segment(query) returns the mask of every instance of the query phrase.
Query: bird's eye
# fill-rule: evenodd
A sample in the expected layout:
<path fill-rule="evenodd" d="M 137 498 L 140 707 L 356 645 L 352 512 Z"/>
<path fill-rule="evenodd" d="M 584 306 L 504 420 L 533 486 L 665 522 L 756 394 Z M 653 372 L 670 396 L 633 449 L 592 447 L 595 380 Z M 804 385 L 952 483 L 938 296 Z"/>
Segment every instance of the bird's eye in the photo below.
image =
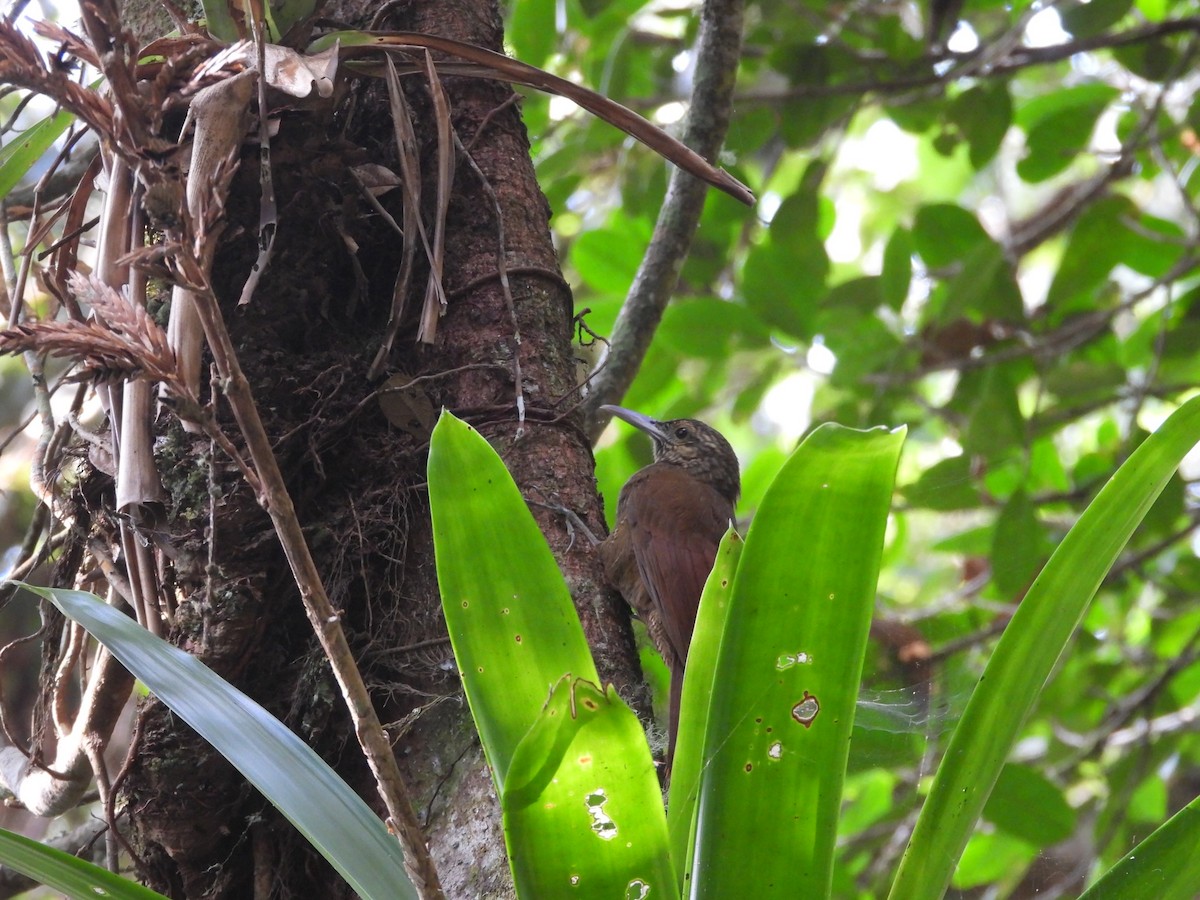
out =
<path fill-rule="evenodd" d="M 675 429 L 675 437 L 678 439 L 686 439 L 690 433 L 689 429 L 685 426 L 681 426 Z"/>

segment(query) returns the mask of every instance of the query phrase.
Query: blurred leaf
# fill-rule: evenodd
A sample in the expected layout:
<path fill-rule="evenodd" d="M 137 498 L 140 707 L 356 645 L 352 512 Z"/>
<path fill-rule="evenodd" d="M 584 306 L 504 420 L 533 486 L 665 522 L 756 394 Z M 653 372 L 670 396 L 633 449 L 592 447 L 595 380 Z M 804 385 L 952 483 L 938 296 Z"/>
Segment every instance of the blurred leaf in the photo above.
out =
<path fill-rule="evenodd" d="M 666 345 L 681 355 L 719 360 L 726 358 L 732 347 L 765 346 L 769 341 L 769 331 L 752 311 L 742 304 L 714 299 L 699 298 L 672 302 L 666 309 L 657 336 Z"/>
<path fill-rule="evenodd" d="M 524 62 L 541 68 L 554 49 L 559 37 L 555 28 L 557 0 L 524 0 L 510 4 L 505 38 L 512 44 L 514 56 Z"/>
<path fill-rule="evenodd" d="M 0 862 L 9 869 L 27 876 L 50 888 L 60 891 L 72 900 L 93 900 L 98 897 L 120 900 L 165 900 L 164 896 L 86 861 L 5 829 L 0 829 Z"/>
<path fill-rule="evenodd" d="M 886 244 L 880 282 L 880 290 L 883 303 L 893 309 L 899 310 L 908 296 L 912 278 L 912 255 L 914 251 L 912 235 L 907 229 L 897 227 Z"/>
<path fill-rule="evenodd" d="M 1077 38 L 1088 37 L 1102 32 L 1121 21 L 1129 12 L 1133 5 L 1133 0 L 1091 0 L 1091 2 L 1078 4 L 1064 8 L 1060 15 L 1063 28 Z"/>
<path fill-rule="evenodd" d="M 964 851 L 962 859 L 954 874 L 952 885 L 959 890 L 967 890 L 994 882 L 1013 879 L 1014 875 L 1023 871 L 1038 853 L 1036 847 L 1003 831 L 991 832 L 980 832 L 973 835 Z"/>
<path fill-rule="evenodd" d="M 1047 542 L 1032 503 L 1023 491 L 1017 491 L 1006 503 L 996 521 L 993 546 L 991 552 L 993 582 L 1004 597 L 1014 600 L 1021 596 L 1043 561 Z"/>
<path fill-rule="evenodd" d="M 965 373 L 960 380 L 954 399 L 955 406 L 967 410 L 969 418 L 962 441 L 965 452 L 996 460 L 1009 454 L 1016 448 L 1023 446 L 1025 439 L 1025 425 L 1017 395 L 1018 379 L 1011 366 L 989 368 L 977 373 Z"/>
<path fill-rule="evenodd" d="M 977 243 L 963 259 L 961 270 L 948 283 L 948 301 L 940 316 L 948 319 L 968 314 L 975 322 L 994 319 L 1016 323 L 1023 318 L 1024 308 L 1021 293 L 1015 275 L 1000 246 L 989 238 Z"/>
<path fill-rule="evenodd" d="M 947 117 L 957 128 L 959 132 L 968 142 L 970 163 L 974 168 L 980 169 L 995 156 L 1012 122 L 1013 110 L 1007 82 L 998 80 L 978 84 L 961 93 L 951 101 L 947 109 Z"/>
<path fill-rule="evenodd" d="M 913 230 L 913 239 L 918 253 L 930 268 L 940 268 L 965 259 L 979 246 L 991 241 L 974 215 L 961 207 L 953 204 L 933 204 L 922 206 L 917 210 Z"/>
<path fill-rule="evenodd" d="M 406 875 L 401 847 L 362 799 L 305 743 L 253 700 L 214 673 L 199 660 L 151 634 L 137 622 L 88 592 L 22 585 L 27 590 L 53 602 L 65 615 L 79 623 L 176 715 L 183 719 L 259 790 L 333 866 L 359 895 L 365 898 L 417 898 L 417 893 Z"/>
<path fill-rule="evenodd" d="M 640 227 L 633 227 L 627 222 L 623 226 L 584 232 L 572 243 L 569 260 L 584 281 L 598 292 L 625 295 L 629 287 L 646 250 L 647 240 Z"/>
<path fill-rule="evenodd" d="M 32 169 L 76 118 L 64 109 L 55 114 L 25 129 L 0 147 L 0 198 L 5 198 Z"/>
<path fill-rule="evenodd" d="M 1074 88 L 1068 88 L 1051 95 L 1054 103 L 1038 110 L 1032 102 L 1025 107 L 1026 155 L 1017 165 L 1017 172 L 1026 182 L 1041 182 L 1066 169 L 1089 141 L 1099 116 L 1119 94 L 1115 89 L 1103 84 L 1091 83 Z"/>
<path fill-rule="evenodd" d="M 995 787 L 982 812 L 983 818 L 1014 836 L 1035 846 L 1047 846 L 1064 840 L 1072 834 L 1076 824 L 1076 812 L 1067 802 L 1061 790 L 1050 782 L 1034 768 L 1024 765 L 1007 764 L 1002 768 Z"/>
<path fill-rule="evenodd" d="M 1136 217 L 1136 209 L 1128 199 L 1120 196 L 1109 196 L 1098 201 L 1085 210 L 1072 230 L 1064 253 L 1047 295 L 1046 304 L 1060 313 L 1063 307 L 1074 309 L 1074 304 L 1066 305 L 1075 297 L 1087 298 L 1102 283 L 1115 266 L 1124 260 L 1126 228 L 1121 224 L 1124 217 Z"/>
<path fill-rule="evenodd" d="M 980 497 L 974 482 L 970 457 L 964 454 L 942 460 L 924 470 L 918 480 L 902 489 L 907 502 L 910 506 L 939 510 L 969 509 L 979 505 Z"/>
<path fill-rule="evenodd" d="M 1153 39 L 1121 47 L 1113 47 L 1113 56 L 1123 65 L 1137 76 L 1153 82 L 1162 82 L 1179 75 L 1182 60 L 1177 46 L 1172 42 L 1161 39 Z"/>

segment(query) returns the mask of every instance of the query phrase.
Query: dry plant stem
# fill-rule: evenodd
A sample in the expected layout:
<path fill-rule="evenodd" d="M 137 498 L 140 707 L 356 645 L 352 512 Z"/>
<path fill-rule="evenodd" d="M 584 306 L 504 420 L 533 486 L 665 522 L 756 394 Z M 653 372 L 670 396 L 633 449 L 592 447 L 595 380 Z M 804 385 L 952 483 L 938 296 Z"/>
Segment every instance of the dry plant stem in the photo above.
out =
<path fill-rule="evenodd" d="M 448 98 L 437 74 L 431 55 L 426 50 L 424 61 L 437 127 L 437 156 L 436 203 L 432 254 L 430 258 L 430 272 L 417 339 L 428 344 L 435 343 L 438 320 L 445 313 L 447 302 L 442 280 L 445 245 L 446 222 L 454 176 L 454 141 Z"/>
<path fill-rule="evenodd" d="M 257 86 L 259 155 L 260 192 L 259 253 L 244 284 L 238 303 L 240 307 L 249 303 L 260 279 L 271 259 L 277 225 L 277 211 L 270 157 L 270 126 L 267 113 L 266 76 L 256 79 Z M 264 24 L 255 13 L 256 5 L 252 2 L 248 7 L 251 12 L 258 72 L 266 74 Z"/>
<path fill-rule="evenodd" d="M 71 730 L 59 736 L 54 759 L 44 768 L 34 767 L 19 749 L 4 742 L 0 747 L 0 784 L 34 815 L 55 816 L 75 807 L 86 792 L 92 774 L 86 749 L 89 744 L 100 747 L 107 745 L 115 724 L 132 690 L 133 678 L 105 649 L 100 648 L 77 715 Z"/>
<path fill-rule="evenodd" d="M 246 71 L 202 90 L 193 99 L 189 112 L 194 124 L 193 142 L 186 192 L 188 214 L 198 230 L 203 227 L 202 210 L 219 167 L 237 152 L 248 125 L 249 105 L 254 92 L 255 72 Z M 199 398 L 204 334 L 191 291 L 177 285 L 173 290 L 168 328 L 169 341 L 178 361 L 183 382 L 191 396 Z M 201 267 L 206 281 L 215 249 L 217 233 L 211 230 L 203 235 Z M 185 422 L 184 427 L 190 431 L 198 430 Z"/>
<path fill-rule="evenodd" d="M 605 369 L 597 377 L 583 407 L 589 434 L 595 440 L 609 419 L 599 411 L 600 405 L 618 403 L 628 389 L 640 367 L 674 289 L 702 212 L 707 188 L 703 182 L 679 169 L 673 171 L 651 242 L 616 321 Z M 684 129 L 683 142 L 708 159 L 716 159 L 728 128 L 742 38 L 744 0 L 705 0 L 696 51 L 697 58 L 694 87 Z"/>
<path fill-rule="evenodd" d="M 192 296 L 222 382 L 223 390 L 246 441 L 248 453 L 262 483 L 259 500 L 271 518 L 297 584 L 307 616 L 332 667 L 354 724 L 356 736 L 363 750 L 388 813 L 390 829 L 396 833 L 404 849 L 408 872 L 421 897 L 430 900 L 443 897 L 438 878 L 393 754 L 345 636 L 338 612 L 333 608 L 313 560 L 273 450 L 212 290 L 197 290 Z M 198 273 L 190 273 L 198 285 L 202 283 Z"/>
<path fill-rule="evenodd" d="M 418 235 L 431 265 L 431 278 L 434 272 L 432 250 L 420 215 L 421 183 L 419 163 L 419 151 L 408 105 L 390 55 L 385 57 L 385 77 L 401 173 L 401 181 L 404 198 L 401 266 L 394 286 L 392 304 L 382 343 L 368 372 L 368 379 L 373 380 L 378 377 L 389 356 L 401 323 L 415 262 L 416 242 Z"/>
<path fill-rule="evenodd" d="M 103 757 L 104 745 L 88 740 L 83 740 L 83 749 L 89 760 L 101 802 L 106 811 L 111 805 L 111 788 L 106 764 Z M 105 835 L 105 867 L 114 873 L 119 871 L 118 862 L 118 848 L 114 833 L 116 828 L 110 828 Z"/>

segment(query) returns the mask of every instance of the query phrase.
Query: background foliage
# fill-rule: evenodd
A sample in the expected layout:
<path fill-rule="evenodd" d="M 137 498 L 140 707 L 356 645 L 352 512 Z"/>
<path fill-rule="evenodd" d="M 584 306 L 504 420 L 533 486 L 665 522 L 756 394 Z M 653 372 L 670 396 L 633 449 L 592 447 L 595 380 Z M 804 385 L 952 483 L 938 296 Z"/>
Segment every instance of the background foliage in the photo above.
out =
<path fill-rule="evenodd" d="M 741 517 L 750 518 L 769 479 L 809 422 L 909 426 L 878 601 L 873 684 L 882 691 L 880 727 L 856 734 L 841 835 L 839 896 L 877 896 L 963 695 L 1037 570 L 1097 489 L 1175 404 L 1194 391 L 1200 369 L 1200 305 L 1196 301 L 1195 4 L 1098 0 L 1088 4 L 966 3 L 949 53 L 929 41 L 926 5 L 796 2 L 752 2 L 734 119 L 722 163 L 754 188 L 762 202 L 751 212 L 712 192 L 677 294 L 625 404 L 663 418 L 699 414 L 721 427 L 739 449 L 746 477 Z M 1194 720 L 1199 700 L 1195 461 L 1171 481 L 1091 607 L 985 812 L 986 823 L 968 847 L 954 884 L 964 890 L 989 885 L 1010 896 L 1074 894 L 1090 874 L 1109 865 L 1200 789 Z M 607 334 L 650 235 L 666 182 L 661 166 L 604 127 L 538 98 L 524 107 L 569 278 L 590 328 Z M 669 123 L 686 93 L 694 16 L 685 10 L 624 3 L 520 3 L 514 8 L 508 38 L 516 56 L 582 79 L 629 105 Z M 619 433 L 598 450 L 598 478 L 611 507 L 619 485 L 650 451 L 637 436 Z M 928 677 L 928 693 L 900 689 Z M 566 28 L 546 29 L 558 9 Z"/>
<path fill-rule="evenodd" d="M 966 2 L 963 27 L 932 35 L 927 3 L 751 2 L 735 117 L 722 161 L 762 200 L 751 212 L 713 191 L 677 293 L 625 404 L 662 418 L 697 414 L 721 428 L 740 450 L 745 488 L 740 513 L 747 520 L 796 439 L 813 422 L 910 427 L 884 559 L 866 707 L 878 723 L 855 734 L 839 841 L 838 896 L 879 896 L 912 825 L 924 777 L 933 769 L 967 690 L 1040 565 L 1117 466 L 1200 381 L 1200 305 L 1197 301 L 1196 2 L 1114 0 L 1049 4 Z M 1014 896 L 1070 895 L 1199 793 L 1200 625 L 1195 459 L 1173 479 L 1099 593 L 1008 764 L 958 870 L 955 887 Z M 661 160 L 561 101 L 530 95 L 523 108 L 566 271 L 589 329 L 607 335 L 650 236 L 667 181 Z M 507 34 L 513 56 L 578 80 L 669 125 L 681 114 L 697 20 L 694 5 L 645 4 L 639 0 L 513 0 Z M 649 456 L 644 440 L 624 433 L 605 439 L 597 453 L 598 480 L 612 507 L 620 482 Z M 3 495 L 4 545 L 14 544 L 33 503 L 16 492 Z M 2 360 L 4 421 L 19 424 L 28 400 Z M 25 478 L 4 466 L 5 491 Z"/>

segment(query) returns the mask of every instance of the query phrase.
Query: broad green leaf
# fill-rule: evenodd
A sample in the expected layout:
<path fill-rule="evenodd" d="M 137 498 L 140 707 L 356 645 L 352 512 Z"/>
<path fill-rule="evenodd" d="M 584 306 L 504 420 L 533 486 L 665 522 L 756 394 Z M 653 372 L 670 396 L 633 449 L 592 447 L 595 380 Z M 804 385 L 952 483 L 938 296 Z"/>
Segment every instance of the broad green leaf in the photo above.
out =
<path fill-rule="evenodd" d="M 1191 900 L 1200 894 L 1200 853 L 1195 852 L 1200 843 L 1200 798 L 1196 798 L 1132 850 L 1116 865 L 1081 896 L 1079 900 L 1126 900 L 1130 898 L 1154 898 L 1158 900 Z"/>
<path fill-rule="evenodd" d="M 302 22 L 312 15 L 317 5 L 318 0 L 270 0 L 268 11 L 270 22 L 274 27 L 278 38 L 286 35 L 293 26 Z"/>
<path fill-rule="evenodd" d="M 506 36 L 512 47 L 515 57 L 531 65 L 542 66 L 553 50 L 558 37 L 556 26 L 556 8 L 560 5 L 554 0 L 524 0 L 508 5 L 507 11 Z"/>
<path fill-rule="evenodd" d="M 1018 607 L 996 647 L 952 737 L 903 858 L 889 897 L 904 900 L 941 896 L 1025 720 L 1101 582 L 1132 533 L 1184 457 L 1200 439 L 1200 398 L 1193 399 L 1178 409 L 1138 447 L 1104 487 L 1068 533 Z"/>
<path fill-rule="evenodd" d="M 514 754 L 502 802 L 508 850 L 518 895 L 531 900 L 553 897 L 591 898 L 671 896 L 674 882 L 668 851 L 666 823 L 658 781 L 639 720 L 610 685 L 606 691 L 579 679 L 564 677 L 555 687 L 546 706 Z"/>
<path fill-rule="evenodd" d="M 1100 115 L 1117 95 L 1116 90 L 1105 86 L 1106 90 L 1098 91 L 1091 84 L 1079 89 L 1070 89 L 1060 92 L 1058 108 L 1026 127 L 1026 155 L 1017 165 L 1017 172 L 1025 181 L 1033 183 L 1043 181 L 1066 169 L 1081 150 L 1087 145 Z"/>
<path fill-rule="evenodd" d="M 244 28 L 240 24 L 239 17 L 244 16 L 244 22 L 249 23 L 249 16 L 241 6 L 241 0 L 200 0 L 204 14 L 206 27 L 210 35 L 218 40 L 231 43 L 247 36 Z M 236 8 L 238 17 L 234 17 Z"/>
<path fill-rule="evenodd" d="M 70 112 L 64 110 L 26 129 L 0 147 L 0 199 L 5 198 L 46 152 L 58 137 L 64 133 L 74 119 Z"/>
<path fill-rule="evenodd" d="M 889 239 L 885 248 L 880 283 L 880 287 L 882 302 L 892 309 L 899 310 L 907 298 L 912 280 L 912 255 L 914 251 L 912 235 L 907 229 L 898 226 Z"/>
<path fill-rule="evenodd" d="M 233 765 L 310 841 L 361 897 L 382 900 L 418 897 L 407 876 L 400 846 L 362 799 L 301 739 L 249 697 L 222 679 L 197 659 L 149 633 L 135 621 L 88 592 L 23 585 L 26 589 L 54 603 L 66 615 L 83 626 L 159 699 L 217 749 Z"/>
<path fill-rule="evenodd" d="M 971 458 L 967 455 L 961 454 L 940 461 L 924 471 L 915 482 L 903 488 L 904 495 L 910 506 L 938 510 L 970 509 L 980 502 L 979 492 L 974 482 Z"/>
<path fill-rule="evenodd" d="M 704 744 L 692 876 L 685 893 L 694 898 L 825 896 L 829 891 L 841 793 L 886 520 L 903 430 L 858 431 L 824 424 L 796 449 L 766 494 L 752 523 L 738 566 L 713 681 L 713 692 Z"/>
<path fill-rule="evenodd" d="M 1060 13 L 1063 28 L 1078 38 L 1098 34 L 1116 24 L 1127 15 L 1133 5 L 1133 0 L 1092 0 L 1088 3 L 1083 3 L 1065 7 Z"/>
<path fill-rule="evenodd" d="M 568 259 L 588 285 L 600 293 L 625 293 L 629 287 L 645 252 L 647 240 L 635 229 L 625 228 L 611 228 L 585 232 L 572 245 Z"/>
<path fill-rule="evenodd" d="M 1024 318 L 1022 296 L 1014 272 L 1001 247 L 989 237 L 974 245 L 963 259 L 961 269 L 949 282 L 947 287 L 948 299 L 942 315 L 946 319 L 965 316 L 976 322 L 992 319 L 1016 322 Z"/>
<path fill-rule="evenodd" d="M 1041 564 L 1045 540 L 1034 506 L 1023 490 L 1018 490 L 1006 502 L 996 521 L 991 552 L 993 582 L 1004 597 L 1013 602 L 1020 596 Z"/>
<path fill-rule="evenodd" d="M 549 547 L 499 456 L 475 429 L 443 411 L 433 432 L 428 461 L 428 478 L 439 586 L 449 634 L 468 700 L 500 794 L 504 795 L 508 772 L 518 745 L 539 717 L 552 687 L 565 675 L 599 684 L 599 679 L 567 586 Z"/>
<path fill-rule="evenodd" d="M 719 648 L 725 629 L 734 578 L 743 547 L 743 538 L 731 528 L 721 542 L 713 568 L 703 591 L 688 655 L 680 706 L 679 727 L 671 776 L 668 806 L 668 818 L 671 852 L 682 888 L 691 866 L 691 855 L 703 748 Z"/>
<path fill-rule="evenodd" d="M 953 204 L 933 204 L 920 207 L 916 214 L 913 230 L 914 245 L 928 267 L 939 268 L 964 259 L 979 245 L 991 241 L 974 215 L 961 207 Z"/>
<path fill-rule="evenodd" d="M 742 273 L 742 294 L 748 307 L 766 324 L 797 338 L 811 337 L 816 301 L 824 292 L 829 263 L 823 241 L 810 231 L 805 234 L 792 236 L 783 247 L 772 238 L 751 249 Z"/>
<path fill-rule="evenodd" d="M 670 303 L 665 311 L 655 338 L 681 355 L 722 361 L 729 355 L 731 347 L 766 346 L 769 342 L 770 331 L 749 308 L 740 303 L 708 298 L 697 298 Z"/>
<path fill-rule="evenodd" d="M 1047 846 L 1064 840 L 1072 834 L 1076 823 L 1076 814 L 1065 798 L 1062 790 L 1050 782 L 1034 768 L 1023 765 L 1007 764 L 1001 771 L 994 791 L 985 805 L 982 813 L 983 817 L 1011 835 L 1036 846 Z"/>
<path fill-rule="evenodd" d="M 982 82 L 961 93 L 951 101 L 947 109 L 948 118 L 968 142 L 970 163 L 976 169 L 980 169 L 995 156 L 1012 122 L 1013 108 L 1006 81 Z"/>
<path fill-rule="evenodd" d="M 1074 298 L 1080 298 L 1080 307 L 1095 308 L 1095 300 L 1087 301 L 1115 266 L 1124 261 L 1126 227 L 1121 223 L 1124 218 L 1137 216 L 1137 209 L 1129 199 L 1119 196 L 1110 196 L 1100 200 L 1085 210 L 1073 228 L 1064 254 L 1047 295 L 1047 304 L 1058 314 L 1075 309 Z M 1058 309 L 1068 303 L 1065 310 Z"/>
<path fill-rule="evenodd" d="M 0 863 L 7 867 L 62 893 L 73 900 L 95 900 L 99 898 L 112 898 L 116 900 L 165 900 L 163 895 L 84 860 L 5 829 L 0 829 Z"/>

